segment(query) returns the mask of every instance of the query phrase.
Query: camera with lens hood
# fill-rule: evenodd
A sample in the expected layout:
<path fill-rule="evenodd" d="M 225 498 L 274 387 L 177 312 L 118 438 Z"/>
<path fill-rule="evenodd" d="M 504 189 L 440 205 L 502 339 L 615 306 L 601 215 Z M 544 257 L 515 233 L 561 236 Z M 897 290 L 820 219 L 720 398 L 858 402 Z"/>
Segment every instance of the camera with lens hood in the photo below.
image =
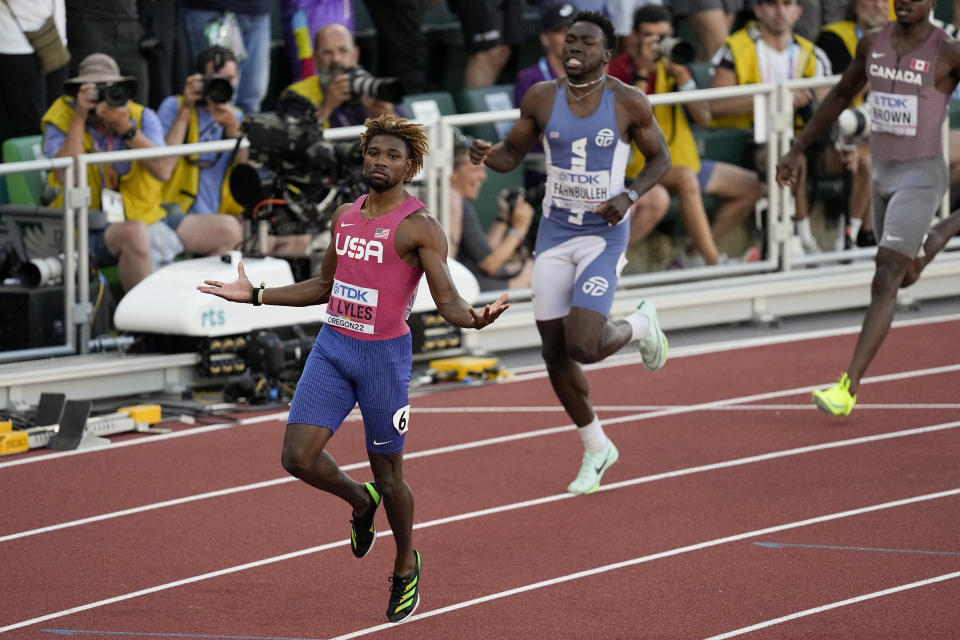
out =
<path fill-rule="evenodd" d="M 693 45 L 679 38 L 667 35 L 661 36 L 657 45 L 657 49 L 660 56 L 676 64 L 686 65 L 693 61 L 695 54 L 695 50 Z"/>
<path fill-rule="evenodd" d="M 100 82 L 94 83 L 98 92 L 96 102 L 105 102 L 112 107 L 121 107 L 125 105 L 131 100 L 137 89 L 136 81 L 132 80 L 124 80 L 112 82 Z M 82 84 L 74 82 L 69 82 L 64 85 L 64 90 L 65 94 L 71 97 L 76 98 Z"/>
<path fill-rule="evenodd" d="M 228 78 L 223 75 L 217 73 L 203 76 L 203 94 L 206 99 L 216 104 L 224 104 L 230 102 L 234 92 L 233 86 Z"/>
<path fill-rule="evenodd" d="M 355 98 L 366 96 L 392 103 L 399 103 L 405 95 L 405 89 L 402 81 L 397 78 L 378 78 L 374 76 L 361 66 L 357 65 L 345 71 L 348 76 L 351 95 Z"/>
<path fill-rule="evenodd" d="M 849 151 L 854 149 L 859 143 L 869 139 L 870 129 L 870 119 L 869 106 L 865 103 L 854 107 L 843 110 L 831 128 L 830 139 L 839 151 Z"/>

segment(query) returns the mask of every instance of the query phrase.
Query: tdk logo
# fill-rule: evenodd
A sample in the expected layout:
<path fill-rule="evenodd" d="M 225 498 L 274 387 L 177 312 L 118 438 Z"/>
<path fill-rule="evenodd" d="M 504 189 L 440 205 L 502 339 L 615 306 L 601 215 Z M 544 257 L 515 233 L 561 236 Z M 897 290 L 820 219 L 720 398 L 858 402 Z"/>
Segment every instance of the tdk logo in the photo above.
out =
<path fill-rule="evenodd" d="M 575 173 L 562 173 L 560 176 L 560 181 L 581 184 L 599 184 L 599 176 L 595 175 L 587 175 Z"/>
<path fill-rule="evenodd" d="M 886 95 L 876 95 L 873 99 L 874 104 L 879 107 L 896 108 L 907 108 L 908 106 L 906 98 Z"/>
<path fill-rule="evenodd" d="M 368 303 L 368 291 L 359 289 L 337 282 L 335 282 L 332 292 L 332 295 L 347 300 Z"/>
<path fill-rule="evenodd" d="M 376 257 L 377 263 L 382 263 L 383 253 L 383 247 L 382 243 L 376 240 L 372 240 L 368 241 L 364 239 L 348 235 L 342 236 L 338 233 L 336 237 L 336 253 L 339 255 L 346 255 L 347 257 L 365 261 L 369 261 L 371 257 Z"/>
<path fill-rule="evenodd" d="M 593 276 L 584 283 L 582 287 L 583 292 L 589 295 L 598 297 L 603 295 L 609 290 L 609 282 L 604 278 L 600 276 Z"/>

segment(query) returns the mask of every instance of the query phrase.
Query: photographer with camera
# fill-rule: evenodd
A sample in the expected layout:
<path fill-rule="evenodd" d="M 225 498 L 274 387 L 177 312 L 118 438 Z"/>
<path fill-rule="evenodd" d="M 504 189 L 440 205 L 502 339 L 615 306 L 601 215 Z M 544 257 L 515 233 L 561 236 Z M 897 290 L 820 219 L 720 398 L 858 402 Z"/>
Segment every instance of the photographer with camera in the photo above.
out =
<path fill-rule="evenodd" d="M 93 260 L 100 266 L 117 264 L 123 290 L 128 290 L 150 273 L 157 263 L 179 252 L 180 243 L 174 231 L 161 222 L 166 214 L 161 205 L 161 183 L 170 179 L 177 158 L 154 159 L 89 166 L 87 172 L 91 214 L 89 247 Z M 97 53 L 85 57 L 79 66 L 79 75 L 67 81 L 64 94 L 53 103 L 42 118 L 43 149 L 47 157 L 74 157 L 81 154 L 128 149 L 145 149 L 165 145 L 162 126 L 155 112 L 131 100 L 136 91 L 137 79 L 130 76 L 121 76 L 116 62 L 109 55 Z M 59 193 L 49 206 L 63 206 L 62 190 L 73 185 L 62 185 L 63 172 L 49 172 L 48 185 Z"/>
<path fill-rule="evenodd" d="M 825 77 L 832 74 L 830 62 L 825 53 L 808 40 L 794 33 L 793 27 L 803 11 L 796 0 L 757 0 L 754 10 L 757 19 L 731 35 L 713 58 L 714 74 L 710 88 L 760 83 L 780 83 L 797 78 Z M 712 127 L 753 128 L 753 96 L 748 96 L 712 100 L 709 104 L 714 116 Z M 795 222 L 797 235 L 804 254 L 819 253 L 821 249 L 811 230 L 808 215 L 810 206 L 807 191 L 807 168 L 805 158 L 800 165 L 800 174 L 793 187 L 796 204 Z M 793 104 L 799 126 L 810 117 L 817 94 L 811 90 L 793 91 Z M 757 167 L 765 166 L 765 147 L 755 160 Z"/>
<path fill-rule="evenodd" d="M 706 102 L 693 103 L 654 106 L 653 112 L 668 142 L 673 164 L 660 182 L 672 194 L 678 196 L 680 218 L 692 241 L 690 245 L 679 250 L 678 261 L 679 265 L 716 264 L 722 259 L 716 245 L 722 237 L 751 215 L 756 202 L 763 194 L 763 188 L 756 174 L 741 167 L 724 162 L 700 159 L 688 121 L 688 113 L 698 125 L 708 126 L 712 117 Z M 685 64 L 693 59 L 693 46 L 674 37 L 671 15 L 667 9 L 658 5 L 647 5 L 635 11 L 633 24 L 635 49 L 615 57 L 610 64 L 609 73 L 626 83 L 640 87 L 649 95 L 696 89 L 691 73 Z M 722 200 L 711 225 L 703 204 L 702 194 L 711 194 Z M 627 176 L 636 175 L 643 166 L 643 159 L 634 146 L 632 163 L 627 167 Z M 746 259 L 760 257 L 754 248 L 745 255 Z"/>
<path fill-rule="evenodd" d="M 524 253 L 524 242 L 535 212 L 522 193 L 502 194 L 498 201 L 498 216 L 486 233 L 472 203 L 476 199 L 487 176 L 487 167 L 470 162 L 469 144 L 460 144 L 455 147 L 451 178 L 450 219 L 451 255 L 470 270 L 477 278 L 481 291 L 530 287 L 534 261 L 528 251 Z"/>
<path fill-rule="evenodd" d="M 314 44 L 314 61 L 317 74 L 290 85 L 287 89 L 308 98 L 317 108 L 318 119 L 327 127 L 357 126 L 363 124 L 367 118 L 387 114 L 396 115 L 395 104 L 403 98 L 403 86 L 399 80 L 392 78 L 375 78 L 358 65 L 359 53 L 349 29 L 339 24 L 329 24 L 316 32 Z"/>
<path fill-rule="evenodd" d="M 163 186 L 163 202 L 177 205 L 179 211 L 168 211 L 166 223 L 174 229 L 188 251 L 195 254 L 206 255 L 225 252 L 236 248 L 242 240 L 242 225 L 236 216 L 244 210 L 231 196 L 227 179 L 230 171 L 231 152 L 219 152 L 179 157 L 171 179 Z M 168 145 L 175 145 L 214 141 L 238 137 L 242 112 L 230 103 L 237 81 L 238 69 L 235 56 L 229 49 L 216 46 L 202 51 L 197 58 L 196 72 L 186 79 L 182 96 L 169 96 L 159 106 L 158 115 L 165 131 L 165 140 Z M 236 159 L 241 162 L 247 153 L 241 151 Z"/>

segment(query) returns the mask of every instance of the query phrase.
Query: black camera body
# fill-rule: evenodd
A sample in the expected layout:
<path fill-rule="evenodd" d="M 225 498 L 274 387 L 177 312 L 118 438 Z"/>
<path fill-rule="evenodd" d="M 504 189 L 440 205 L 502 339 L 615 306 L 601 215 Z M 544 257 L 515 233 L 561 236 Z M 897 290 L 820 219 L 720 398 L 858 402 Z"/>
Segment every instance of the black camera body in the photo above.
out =
<path fill-rule="evenodd" d="M 397 78 L 376 78 L 361 66 L 358 65 L 346 70 L 352 97 L 357 98 L 366 96 L 392 103 L 399 103 L 405 95 L 405 89 L 402 81 Z"/>
<path fill-rule="evenodd" d="M 97 102 L 106 102 L 109 106 L 116 107 L 121 107 L 125 105 L 131 100 L 137 89 L 137 84 L 135 80 L 124 80 L 112 82 L 99 82 L 95 85 L 98 91 Z M 65 94 L 71 97 L 76 98 L 82 84 L 74 82 L 69 82 L 64 85 L 64 90 Z"/>
<path fill-rule="evenodd" d="M 512 218 L 514 209 L 520 196 L 523 195 L 525 201 L 534 206 L 544 198 L 546 188 L 545 183 L 540 183 L 531 187 L 516 186 L 505 190 L 504 198 L 507 208 L 506 215 L 508 224 L 512 223 Z"/>
<path fill-rule="evenodd" d="M 203 94 L 206 99 L 216 104 L 224 104 L 230 102 L 234 92 L 233 87 L 228 78 L 221 74 L 211 74 L 203 77 Z"/>

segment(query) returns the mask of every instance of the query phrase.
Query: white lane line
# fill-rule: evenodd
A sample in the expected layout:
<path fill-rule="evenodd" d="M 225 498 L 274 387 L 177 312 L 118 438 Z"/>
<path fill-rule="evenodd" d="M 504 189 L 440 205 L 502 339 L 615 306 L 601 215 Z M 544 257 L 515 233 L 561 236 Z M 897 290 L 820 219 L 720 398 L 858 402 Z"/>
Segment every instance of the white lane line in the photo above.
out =
<path fill-rule="evenodd" d="M 194 435 L 227 428 L 271 420 L 285 420 L 289 412 L 287 411 L 184 430 L 168 434 L 132 438 L 103 447 L 59 452 L 4 462 L 0 462 L 0 469 L 70 456 L 111 450 L 123 446 L 130 446 L 161 441 L 166 439 Z M 676 348 L 671 351 L 671 358 L 686 357 L 765 346 L 818 339 L 859 332 L 860 325 L 836 329 L 812 331 L 786 335 L 726 341 Z M 591 370 L 634 365 L 641 361 L 638 353 L 622 355 L 613 355 L 602 362 L 584 366 L 584 370 Z M 950 322 L 960 320 L 960 314 L 948 314 L 934 317 L 895 321 L 892 328 L 917 326 Z M 540 364 L 526 369 L 524 374 L 499 380 L 497 384 L 503 384 L 541 378 L 546 375 L 544 366 Z M 833 381 L 805 389 L 810 390 L 832 385 Z M 873 378 L 863 378 L 860 384 L 868 384 Z"/>
<path fill-rule="evenodd" d="M 285 476 L 280 478 L 158 502 L 109 513 L 51 525 L 31 530 L 0 536 L 0 543 L 7 541 L 110 519 L 212 498 L 220 497 L 252 490 L 270 487 L 294 481 L 293 477 Z M 608 425 L 705 410 L 712 410 L 751 401 L 798 393 L 797 388 L 774 392 L 665 409 L 604 419 L 604 424 Z M 574 424 L 560 426 L 502 436 L 408 453 L 403 457 L 407 460 L 427 457 L 543 436 L 574 430 Z M 876 378 L 913 377 L 927 374 L 920 372 L 905 372 Z M 346 471 L 364 468 L 369 464 L 365 461 L 340 466 Z M 949 426 L 936 425 L 920 429 L 951 428 L 958 423 L 944 423 Z M 940 367 L 925 372 L 939 373 L 944 367 Z M 915 430 L 910 430 L 903 432 L 891 432 L 913 435 Z M 866 438 L 884 439 L 885 434 Z M 816 447 L 830 447 L 834 443 L 827 443 Z M 801 391 L 819 387 L 803 387 Z M 864 379 L 863 384 L 872 379 Z M 953 367 L 960 369 L 960 364 Z"/>
<path fill-rule="evenodd" d="M 528 591 L 651 561 L 749 538 L 759 537 L 795 528 L 960 494 L 960 489 L 952 489 L 830 514 L 774 526 L 703 542 L 567 575 L 471 600 L 409 617 L 411 621 L 425 618 Z M 102 607 L 162 591 L 296 558 L 349 544 L 348 539 L 338 541 L 283 554 L 146 588 L 40 616 L 0 627 L 0 633 L 25 627 L 80 612 Z M 416 524 L 413 528 L 417 530 L 577 497 L 571 494 L 565 493 L 472 512 Z M 330 640 L 342 640 L 389 628 L 396 628 L 391 624 L 384 624 L 335 638 Z M 385 531 L 379 532 L 377 536 L 390 534 Z"/>
<path fill-rule="evenodd" d="M 566 411 L 561 405 L 543 406 L 462 406 L 411 408 L 410 414 L 491 413 L 505 414 L 516 413 L 553 413 Z M 960 409 L 960 403 L 857 403 L 856 410 L 900 410 L 923 409 Z M 703 410 L 804 410 L 817 411 L 816 406 L 810 402 L 801 404 L 739 404 L 712 408 Z M 610 411 L 625 411 L 629 412 L 652 411 L 685 407 L 691 405 L 679 405 L 659 404 L 657 405 L 594 405 L 594 410 L 599 412 Z M 354 418 L 353 413 L 349 417 Z"/>
<path fill-rule="evenodd" d="M 912 589 L 917 588 L 960 577 L 960 572 L 954 572 L 882 590 L 800 611 L 778 618 L 769 620 L 746 627 L 711 637 L 705 640 L 723 640 L 745 634 L 754 631 L 767 628 L 778 624 L 830 610 Z"/>
<path fill-rule="evenodd" d="M 411 616 L 409 622 L 420 620 L 527 592 L 620 569 L 742 540 L 763 536 L 768 534 L 846 518 L 921 502 L 960 495 L 960 488 L 913 497 L 825 515 L 706 541 L 574 573 L 487 595 Z M 330 640 L 346 640 L 371 634 L 385 629 L 396 628 L 393 624 L 386 623 L 334 637 Z"/>

